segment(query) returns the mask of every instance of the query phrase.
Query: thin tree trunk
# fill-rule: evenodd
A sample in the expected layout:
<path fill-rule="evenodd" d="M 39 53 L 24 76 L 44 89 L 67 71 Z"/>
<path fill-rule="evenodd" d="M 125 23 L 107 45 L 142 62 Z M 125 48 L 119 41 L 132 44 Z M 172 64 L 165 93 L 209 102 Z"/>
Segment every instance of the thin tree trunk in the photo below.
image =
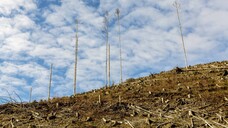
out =
<path fill-rule="evenodd" d="M 108 52 L 108 82 L 109 88 L 111 84 L 110 80 L 111 82 L 110 71 L 111 67 L 110 60 L 111 62 L 110 55 L 110 45 L 109 43 Z"/>
<path fill-rule="evenodd" d="M 106 75 L 105 78 L 105 85 L 107 88 L 108 84 L 108 60 L 109 56 L 108 58 L 108 53 L 109 41 L 108 43 L 109 39 L 109 25 L 108 16 L 108 12 L 106 12 L 104 18 L 104 32 L 106 40 L 106 60 L 105 75 Z"/>
<path fill-rule="evenodd" d="M 32 97 L 32 88 L 31 86 L 30 91 L 29 103 L 31 103 Z"/>
<path fill-rule="evenodd" d="M 176 2 L 178 1 L 175 1 L 174 6 L 176 9 L 177 16 L 179 24 L 180 31 L 182 43 L 183 51 L 184 51 L 185 61 L 186 69 L 188 69 L 187 53 L 185 48 L 185 44 L 183 36 L 182 25 L 180 20 L 179 11 L 180 4 L 178 3 Z"/>
<path fill-rule="evenodd" d="M 51 89 L 52 77 L 52 72 L 53 64 L 51 64 L 50 73 L 50 79 L 49 84 L 48 97 L 48 102 L 50 99 L 50 93 Z"/>
<path fill-rule="evenodd" d="M 120 61 L 120 83 L 124 82 L 123 81 L 122 72 L 122 50 L 121 41 L 120 28 L 119 15 L 120 17 L 120 10 L 118 9 L 117 8 L 116 12 L 118 20 L 118 25 L 119 39 L 119 47 Z"/>
<path fill-rule="evenodd" d="M 108 40 L 107 38 L 106 45 L 106 71 L 105 69 L 106 75 L 105 84 L 107 88 L 108 82 Z"/>
<path fill-rule="evenodd" d="M 76 19 L 76 36 L 75 49 L 75 59 L 74 72 L 74 95 L 76 95 L 76 83 L 77 81 L 76 82 L 77 78 L 76 80 L 77 76 L 77 61 L 78 57 L 77 59 L 78 55 L 78 22 Z"/>

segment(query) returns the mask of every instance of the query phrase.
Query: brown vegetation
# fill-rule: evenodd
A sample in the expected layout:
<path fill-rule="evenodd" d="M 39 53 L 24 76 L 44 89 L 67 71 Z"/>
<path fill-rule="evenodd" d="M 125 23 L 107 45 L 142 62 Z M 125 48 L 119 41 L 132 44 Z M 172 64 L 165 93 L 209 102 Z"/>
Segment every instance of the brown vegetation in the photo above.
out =
<path fill-rule="evenodd" d="M 38 127 L 45 128 L 57 127 L 74 128 L 104 128 L 108 127 L 139 128 L 161 128 L 180 127 L 184 128 L 197 127 L 228 127 L 228 61 L 224 61 L 222 62 L 215 62 L 207 64 L 202 64 L 188 67 L 188 69 L 176 68 L 170 71 L 157 74 L 152 74 L 149 76 L 136 79 L 129 79 L 121 84 L 84 93 L 69 97 L 55 98 L 49 101 L 34 102 L 21 105 L 22 104 L 5 104 L 0 106 L 0 127 L 19 127 L 23 128 L 27 127 L 34 128 Z"/>

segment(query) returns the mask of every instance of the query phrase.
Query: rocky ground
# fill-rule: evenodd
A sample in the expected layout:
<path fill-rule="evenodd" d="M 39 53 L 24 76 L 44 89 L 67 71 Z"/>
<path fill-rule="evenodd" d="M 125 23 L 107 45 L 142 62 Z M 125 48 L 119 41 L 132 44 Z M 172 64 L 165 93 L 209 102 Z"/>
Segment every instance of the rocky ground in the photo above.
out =
<path fill-rule="evenodd" d="M 27 128 L 25 127 L 34 128 L 106 128 L 110 127 L 123 128 L 174 128 L 178 127 L 183 128 L 208 128 L 228 128 L 228 61 L 224 61 L 222 62 L 216 62 L 191 66 L 187 69 L 183 68 L 174 68 L 173 70 L 156 74 L 152 74 L 146 77 L 135 79 L 132 78 L 119 85 L 114 85 L 110 87 L 79 94 L 75 96 L 58 98 L 54 98 L 49 101 L 43 101 L 28 103 L 9 103 L 0 106 L 0 127 L 6 128 L 10 127 Z"/>

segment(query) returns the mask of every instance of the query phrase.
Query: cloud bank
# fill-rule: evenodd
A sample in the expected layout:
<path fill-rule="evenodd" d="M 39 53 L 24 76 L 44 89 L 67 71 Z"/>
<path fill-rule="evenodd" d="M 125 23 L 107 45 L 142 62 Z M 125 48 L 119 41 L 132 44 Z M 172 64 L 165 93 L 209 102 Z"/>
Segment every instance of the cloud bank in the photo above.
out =
<path fill-rule="evenodd" d="M 120 23 L 123 57 L 123 74 L 124 80 L 134 77 L 144 76 L 154 72 L 159 72 L 164 70 L 168 70 L 176 66 L 184 66 L 184 58 L 175 7 L 172 6 L 174 0 L 168 0 L 155 1 L 145 0 L 138 1 L 126 0 L 65 0 L 61 1 L 57 0 L 42 1 L 34 0 L 0 0 L 0 7 L 0 77 L 0 100 L 10 95 L 16 99 L 16 94 L 20 95 L 24 101 L 29 101 L 29 91 L 32 86 L 33 90 L 33 100 L 37 100 L 43 98 L 47 98 L 47 94 L 49 78 L 49 69 L 52 62 L 54 64 L 53 75 L 53 81 L 51 95 L 53 97 L 68 95 L 72 95 L 73 91 L 74 62 L 75 26 L 75 19 L 79 20 L 79 50 L 77 91 L 82 92 L 87 91 L 104 86 L 105 74 L 105 41 L 102 36 L 103 20 L 104 12 L 109 10 L 110 18 L 110 32 L 109 30 L 111 49 L 111 80 L 115 83 L 119 83 L 120 79 L 119 54 L 118 33 L 117 19 L 115 13 L 116 8 L 120 8 Z M 199 0 L 184 1 L 180 0 L 181 5 L 180 12 L 189 63 L 191 65 L 215 61 L 228 60 L 228 18 L 226 18 L 228 12 L 227 1 L 223 0 Z"/>

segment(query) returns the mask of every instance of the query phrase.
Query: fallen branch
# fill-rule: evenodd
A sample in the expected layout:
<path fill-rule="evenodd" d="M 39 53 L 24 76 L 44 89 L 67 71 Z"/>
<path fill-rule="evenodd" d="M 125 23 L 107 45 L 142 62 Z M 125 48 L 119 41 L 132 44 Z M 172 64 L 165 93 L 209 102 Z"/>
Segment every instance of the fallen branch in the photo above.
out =
<path fill-rule="evenodd" d="M 194 116 L 192 117 L 194 117 L 201 120 L 205 122 L 209 127 L 214 128 L 212 125 L 210 125 L 208 121 L 200 117 Z"/>
<path fill-rule="evenodd" d="M 210 121 L 216 124 L 225 128 L 228 128 L 228 126 L 226 125 L 224 125 L 214 121 Z"/>
<path fill-rule="evenodd" d="M 17 103 L 17 101 L 11 97 L 11 95 L 8 90 L 4 88 L 4 91 L 5 89 L 9 97 L 9 99 L 10 99 L 12 103 Z"/>
<path fill-rule="evenodd" d="M 149 111 L 138 106 L 135 107 L 141 110 L 150 114 L 153 113 Z"/>
<path fill-rule="evenodd" d="M 134 127 L 128 120 L 124 119 L 125 122 L 131 126 L 131 128 L 135 128 Z"/>
<path fill-rule="evenodd" d="M 169 116 L 165 116 L 165 114 L 163 117 L 171 119 L 174 119 L 174 117 L 170 115 Z"/>
<path fill-rule="evenodd" d="M 14 128 L 15 128 L 15 126 L 13 122 L 16 120 L 13 118 L 10 120 L 11 127 Z"/>
<path fill-rule="evenodd" d="M 130 105 L 130 108 L 139 112 L 144 112 L 148 114 L 152 114 L 153 113 L 148 110 L 144 109 L 143 108 L 138 106 Z"/>
<path fill-rule="evenodd" d="M 191 120 L 191 126 L 189 127 L 194 128 L 194 123 L 192 117 Z"/>
<path fill-rule="evenodd" d="M 19 98 L 21 107 L 23 107 L 23 103 L 21 97 L 14 91 L 13 91 L 18 98 Z"/>
<path fill-rule="evenodd" d="M 11 122 L 8 123 L 3 126 L 3 128 L 7 128 L 11 126 Z"/>
<path fill-rule="evenodd" d="M 228 123 L 228 121 L 224 119 L 223 119 L 226 123 L 227 125 Z"/>
<path fill-rule="evenodd" d="M 42 121 L 43 118 L 39 116 L 40 114 L 36 112 L 32 111 L 30 112 L 32 112 L 32 116 L 38 119 L 41 119 Z"/>
<path fill-rule="evenodd" d="M 200 109 L 204 109 L 211 106 L 211 104 L 207 104 L 209 105 L 205 105 L 198 108 Z"/>

